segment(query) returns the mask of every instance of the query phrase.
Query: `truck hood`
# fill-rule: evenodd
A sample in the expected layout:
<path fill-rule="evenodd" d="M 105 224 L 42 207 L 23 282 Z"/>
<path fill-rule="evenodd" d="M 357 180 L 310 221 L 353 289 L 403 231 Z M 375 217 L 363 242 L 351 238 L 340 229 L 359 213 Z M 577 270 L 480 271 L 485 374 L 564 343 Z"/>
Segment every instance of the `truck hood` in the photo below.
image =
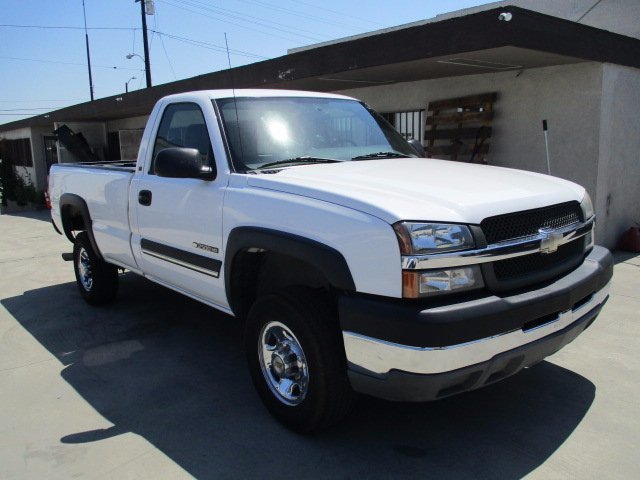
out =
<path fill-rule="evenodd" d="M 584 189 L 574 183 L 554 177 L 525 171 L 490 166 L 420 158 L 409 158 L 343 162 L 339 163 L 307 165 L 286 168 L 275 173 L 248 176 L 247 182 L 250 186 L 304 196 L 340 205 L 375 216 L 391 224 L 403 220 L 418 220 L 478 224 L 486 217 L 536 208 L 573 200 L 581 201 L 584 195 Z"/>

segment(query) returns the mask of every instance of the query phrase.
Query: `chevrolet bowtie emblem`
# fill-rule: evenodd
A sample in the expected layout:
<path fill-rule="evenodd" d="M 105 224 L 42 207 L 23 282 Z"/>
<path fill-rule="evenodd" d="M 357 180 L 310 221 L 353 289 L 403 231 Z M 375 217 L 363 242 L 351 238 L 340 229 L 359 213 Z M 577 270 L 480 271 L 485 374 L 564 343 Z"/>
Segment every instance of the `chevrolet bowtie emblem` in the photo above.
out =
<path fill-rule="evenodd" d="M 539 228 L 538 233 L 541 238 L 540 249 L 540 253 L 545 254 L 550 254 L 556 252 L 562 241 L 564 237 L 562 233 L 555 230 L 551 228 Z"/>

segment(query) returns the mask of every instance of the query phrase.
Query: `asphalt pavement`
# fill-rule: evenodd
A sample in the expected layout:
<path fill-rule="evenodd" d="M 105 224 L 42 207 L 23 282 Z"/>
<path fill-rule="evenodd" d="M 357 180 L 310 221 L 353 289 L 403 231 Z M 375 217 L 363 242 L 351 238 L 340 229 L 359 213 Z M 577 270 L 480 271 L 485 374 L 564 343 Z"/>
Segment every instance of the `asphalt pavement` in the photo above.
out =
<path fill-rule="evenodd" d="M 610 299 L 597 321 L 572 344 L 542 363 L 496 385 L 436 402 L 421 404 L 394 403 L 364 397 L 342 426 L 315 436 L 302 436 L 289 432 L 270 417 L 253 391 L 242 350 L 241 328 L 234 319 L 128 272 L 122 275 L 118 301 L 101 309 L 86 305 L 77 292 L 71 263 L 62 261 L 60 253 L 72 251 L 70 243 L 52 230 L 47 212 L 0 216 L 0 479 L 111 479 L 337 478 L 561 479 L 626 479 L 640 476 L 640 256 L 617 253 Z"/>

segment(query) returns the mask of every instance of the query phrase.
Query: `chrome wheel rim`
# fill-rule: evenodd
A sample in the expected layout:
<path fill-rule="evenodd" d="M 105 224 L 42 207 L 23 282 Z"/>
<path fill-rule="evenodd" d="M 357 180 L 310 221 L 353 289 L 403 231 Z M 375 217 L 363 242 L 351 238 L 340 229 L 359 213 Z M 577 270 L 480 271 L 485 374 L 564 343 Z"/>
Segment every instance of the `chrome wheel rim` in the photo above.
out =
<path fill-rule="evenodd" d="M 306 359 L 300 343 L 290 329 L 280 322 L 271 321 L 264 325 L 260 333 L 258 344 L 259 359 L 262 372 L 271 391 L 280 402 L 291 406 L 300 404 L 305 398 L 308 390 L 309 380 L 309 374 Z"/>
<path fill-rule="evenodd" d="M 78 260 L 78 267 L 79 279 L 81 284 L 86 291 L 90 291 L 92 287 L 93 282 L 91 265 L 89 255 L 85 248 L 81 248 L 79 253 Z"/>

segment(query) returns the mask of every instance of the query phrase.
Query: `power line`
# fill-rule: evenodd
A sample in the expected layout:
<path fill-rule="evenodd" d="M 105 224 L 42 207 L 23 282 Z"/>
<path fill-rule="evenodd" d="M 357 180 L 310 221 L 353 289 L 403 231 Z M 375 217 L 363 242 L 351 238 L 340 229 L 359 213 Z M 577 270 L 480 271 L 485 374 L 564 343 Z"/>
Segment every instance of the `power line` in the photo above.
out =
<path fill-rule="evenodd" d="M 277 5 L 272 3 L 256 0 L 242 0 L 245 2 L 254 4 L 271 10 L 275 10 L 294 15 L 303 18 L 307 19 L 311 19 L 322 22 L 329 25 L 345 27 L 351 29 L 357 28 L 352 25 L 321 17 L 309 14 L 308 12 L 304 12 L 283 7 Z"/>
<path fill-rule="evenodd" d="M 192 45 L 201 47 L 220 52 L 225 53 L 226 51 L 225 47 L 218 45 L 175 35 L 165 33 L 153 30 L 148 30 L 154 33 L 161 37 L 164 36 L 171 39 L 184 42 Z M 245 51 L 241 50 L 230 49 L 230 52 L 238 56 L 242 56 L 250 58 L 261 59 L 265 59 L 269 58 L 260 55 Z"/>
<path fill-rule="evenodd" d="M 304 18 L 318 20 L 326 23 L 351 28 L 355 27 L 352 25 L 321 17 L 309 14 L 309 13 L 282 7 L 271 3 L 257 0 L 242 0 L 247 3 L 251 3 L 271 9 L 289 13 Z M 219 7 L 213 7 L 197 1 L 193 0 L 193 2 L 200 5 L 189 5 L 186 1 L 175 0 L 181 3 L 191 6 L 195 8 L 200 8 L 211 11 L 227 12 L 230 16 L 234 15 L 238 20 L 247 21 L 237 16 L 244 16 L 258 20 L 262 20 L 256 17 L 232 10 Z M 48 29 L 56 29 L 85 30 L 82 26 L 35 25 L 14 24 L 0 24 L 0 27 L 15 28 Z M 142 30 L 138 27 L 87 27 L 87 30 L 119 30 L 131 31 Z M 308 2 L 298 1 L 297 3 L 345 17 L 343 13 L 323 7 L 318 6 Z M 292 29 L 310 33 L 315 36 L 317 33 L 272 21 L 270 23 Z M 357 20 L 374 25 L 383 26 L 382 24 L 360 17 L 350 15 L 349 18 Z M 269 28 L 273 28 L 265 24 L 261 24 Z"/>
<path fill-rule="evenodd" d="M 185 11 L 192 13 L 201 17 L 206 17 L 218 21 L 222 21 L 228 24 L 232 25 L 249 30 L 264 34 L 265 35 L 282 39 L 289 41 L 298 41 L 294 38 L 280 35 L 274 33 L 266 32 L 262 30 L 237 23 L 227 20 L 222 19 L 218 17 L 214 17 L 198 11 L 191 10 L 183 6 L 178 4 L 178 5 L 171 3 L 166 0 L 159 0 L 166 4 Z"/>
<path fill-rule="evenodd" d="M 52 110 L 58 107 L 38 107 L 36 108 L 29 108 L 9 109 L 0 109 L 1 112 L 9 112 L 22 111 L 41 110 Z"/>
<path fill-rule="evenodd" d="M 204 2 L 196 0 L 172 0 L 179 3 L 193 7 L 205 10 L 235 19 L 263 26 L 288 33 L 292 33 L 296 35 L 302 36 L 312 40 L 319 40 L 326 39 L 327 37 L 308 30 L 303 29 L 271 20 L 267 20 L 240 12 L 220 7 L 211 6 Z M 312 35 L 311 37 L 291 31 L 294 30 Z M 277 25 L 278 27 L 272 27 L 269 24 Z M 278 28 L 279 27 L 284 27 L 284 29 Z"/>
<path fill-rule="evenodd" d="M 0 56 L 0 60 L 1 59 L 37 62 L 43 63 L 47 63 L 78 66 L 86 67 L 86 63 L 67 62 L 50 60 L 44 59 L 37 59 L 20 57 Z M 126 67 L 110 66 L 102 65 L 93 65 L 96 67 L 108 69 L 126 70 L 137 71 L 143 71 L 140 69 Z"/>
<path fill-rule="evenodd" d="M 308 6 L 314 8 L 332 13 L 343 17 L 345 16 L 344 12 L 341 12 L 324 7 L 319 6 L 312 3 L 303 1 L 301 0 L 297 0 L 296 3 Z M 361 17 L 349 15 L 349 18 L 352 19 L 359 20 L 359 21 L 380 27 L 384 25 L 368 19 L 366 19 Z"/>
<path fill-rule="evenodd" d="M 575 22 L 578 23 L 591 12 L 594 8 L 600 4 L 602 0 L 597 0 L 590 8 L 585 11 L 585 13 L 580 16 Z"/>
<path fill-rule="evenodd" d="M 152 33 L 170 38 L 179 41 L 187 42 L 193 45 L 200 46 L 205 48 L 210 47 L 223 53 L 227 50 L 222 46 L 213 44 L 197 40 L 170 34 L 156 30 L 148 29 Z M 42 29 L 63 29 L 84 30 L 84 27 L 60 26 L 36 25 L 16 25 L 0 24 L 0 27 L 33 28 Z M 31 61 L 65 64 L 71 65 L 86 66 L 86 64 L 72 63 L 41 59 L 32 59 L 17 57 L 0 57 L 0 58 L 7 59 Z M 244 56 L 251 58 L 267 59 L 267 57 L 245 51 L 232 49 L 230 50 L 233 55 Z M 111 27 L 87 27 L 88 30 L 126 30 L 133 31 L 135 36 L 135 30 L 142 30 L 138 28 Z M 93 65 L 102 68 L 141 71 L 140 69 L 125 67 L 121 67 L 98 65 Z"/>
<path fill-rule="evenodd" d="M 73 98 L 71 99 L 40 99 L 36 100 L 32 99 L 28 100 L 20 99 L 21 100 L 9 99 L 0 99 L 0 103 L 26 103 L 49 102 L 70 102 L 86 100 L 83 98 Z"/>
<path fill-rule="evenodd" d="M 160 35 L 160 41 L 168 63 L 174 78 L 174 80 L 178 80 L 170 58 L 167 51 L 162 35 Z M 154 21 L 154 27 L 158 28 L 159 19 L 158 12 L 158 11 L 155 12 Z"/>
<path fill-rule="evenodd" d="M 31 25 L 9 24 L 0 24 L 0 27 L 15 28 L 47 29 L 61 29 L 80 30 L 84 30 L 84 27 L 68 26 L 37 25 Z M 125 30 L 129 31 L 134 30 L 140 30 L 140 28 L 126 27 L 87 27 L 87 30 Z"/>
<path fill-rule="evenodd" d="M 235 11 L 218 7 L 213 7 L 196 0 L 172 0 L 181 4 L 211 12 L 218 15 L 248 23 L 254 24 L 263 27 L 313 40 L 323 40 L 316 33 L 276 22 L 272 21 L 266 21 L 263 19 Z M 309 33 L 311 36 L 296 32 L 291 30 Z M 277 25 L 279 26 L 272 26 L 269 24 Z"/>

